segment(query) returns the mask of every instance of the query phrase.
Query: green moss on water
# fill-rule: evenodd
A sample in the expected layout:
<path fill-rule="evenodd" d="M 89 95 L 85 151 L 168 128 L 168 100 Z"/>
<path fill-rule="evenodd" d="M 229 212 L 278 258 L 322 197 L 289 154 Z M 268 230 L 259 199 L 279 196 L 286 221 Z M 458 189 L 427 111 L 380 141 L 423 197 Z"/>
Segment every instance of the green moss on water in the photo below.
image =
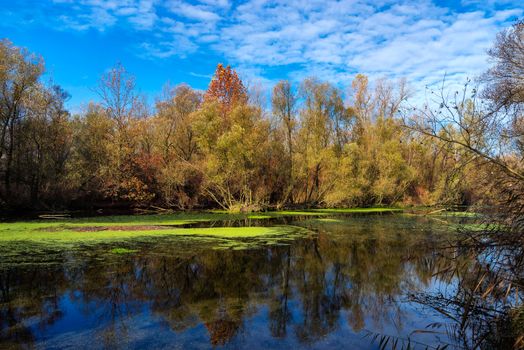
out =
<path fill-rule="evenodd" d="M 346 220 L 339 219 L 329 218 L 320 218 L 316 219 L 312 219 L 318 222 L 329 223 L 342 223 Z"/>
<path fill-rule="evenodd" d="M 478 217 L 481 215 L 479 213 L 463 211 L 445 211 L 443 212 L 439 212 L 431 215 L 439 216 L 443 216 L 462 217 L 473 218 Z"/>
<path fill-rule="evenodd" d="M 129 249 L 120 247 L 118 247 L 110 250 L 110 253 L 115 254 L 125 254 L 134 253 L 138 251 L 138 250 L 133 249 Z"/>
<path fill-rule="evenodd" d="M 331 214 L 336 213 L 378 213 L 397 212 L 401 212 L 404 210 L 400 208 L 375 207 L 369 208 L 337 208 L 317 209 L 313 209 L 312 212 L 329 213 Z"/>
<path fill-rule="evenodd" d="M 250 219 L 254 219 L 258 220 L 265 219 L 270 219 L 274 217 L 270 215 L 248 215 L 247 217 Z"/>
<path fill-rule="evenodd" d="M 4 231 L 16 231 L 55 227 L 59 228 L 70 227 L 104 226 L 104 227 L 117 226 L 133 226 L 146 225 L 169 226 L 177 226 L 203 222 L 207 222 L 227 220 L 256 219 L 269 219 L 284 216 L 320 216 L 335 213 L 354 213 L 377 212 L 386 212 L 397 211 L 400 209 L 382 208 L 352 208 L 350 209 L 325 209 L 303 210 L 292 210 L 268 212 L 256 214 L 233 214 L 219 211 L 207 212 L 185 212 L 170 214 L 142 215 L 127 215 L 58 219 L 49 219 L 45 220 L 7 223 L 0 223 L 0 235 Z"/>
<path fill-rule="evenodd" d="M 136 237 L 188 236 L 206 236 L 224 238 L 250 238 L 262 236 L 279 235 L 285 235 L 294 229 L 290 226 L 276 226 L 274 227 L 224 227 L 202 228 L 180 228 L 166 229 L 144 230 L 131 230 L 127 231 L 123 230 L 113 231 L 110 229 L 102 231 L 75 231 L 68 229 L 53 231 L 47 231 L 36 228 L 31 229 L 15 227 L 5 228 L 0 229 L 0 242 L 11 241 L 36 241 L 43 242 L 47 241 L 70 242 L 84 242 L 110 240 L 117 240 L 130 239 Z"/>
<path fill-rule="evenodd" d="M 460 224 L 452 225 L 456 228 L 463 231 L 470 231 L 474 232 L 483 231 L 488 231 L 503 230 L 505 226 L 497 224 L 475 223 L 470 223 L 468 224 Z"/>
<path fill-rule="evenodd" d="M 265 220 L 287 216 L 308 216 L 321 218 L 328 215 L 332 216 L 349 213 L 390 212 L 399 210 L 388 208 L 353 208 L 349 209 L 332 209 L 294 210 L 267 212 L 256 214 L 233 214 L 222 212 L 185 212 L 170 214 L 109 216 L 105 217 L 76 218 L 4 223 L 0 223 L 0 248 L 3 252 L 7 252 L 11 249 L 1 249 L 7 244 L 13 246 L 12 242 L 18 242 L 15 251 L 24 250 L 23 243 L 41 243 L 47 245 L 52 244 L 56 246 L 72 246 L 96 244 L 103 242 L 110 242 L 136 240 L 148 240 L 160 237 L 206 237 L 210 239 L 230 240 L 227 242 L 221 241 L 218 247 L 239 247 L 238 240 L 257 239 L 259 244 L 261 240 L 258 238 L 277 237 L 281 241 L 290 237 L 295 237 L 300 230 L 295 226 L 251 227 L 220 227 L 198 228 L 183 228 L 178 226 L 188 224 L 225 221 L 250 219 L 257 220 Z M 337 222 L 337 218 L 324 218 L 324 222 Z M 267 244 L 276 243 L 268 239 Z M 243 242 L 240 246 L 245 247 L 247 243 Z"/>
<path fill-rule="evenodd" d="M 285 211 L 269 212 L 270 215 L 277 216 L 313 216 L 328 215 L 327 213 L 319 212 L 321 211 L 307 210 L 287 210 Z"/>

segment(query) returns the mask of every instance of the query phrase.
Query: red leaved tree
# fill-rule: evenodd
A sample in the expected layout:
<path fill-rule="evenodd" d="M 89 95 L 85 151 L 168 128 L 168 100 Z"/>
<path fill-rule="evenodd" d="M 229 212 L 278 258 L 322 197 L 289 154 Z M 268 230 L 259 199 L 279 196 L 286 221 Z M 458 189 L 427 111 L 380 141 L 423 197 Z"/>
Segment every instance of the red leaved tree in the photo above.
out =
<path fill-rule="evenodd" d="M 206 92 L 204 97 L 206 101 L 218 101 L 224 114 L 228 113 L 237 104 L 245 103 L 248 99 L 247 90 L 235 71 L 229 66 L 225 67 L 221 64 L 218 64 L 213 78 Z"/>

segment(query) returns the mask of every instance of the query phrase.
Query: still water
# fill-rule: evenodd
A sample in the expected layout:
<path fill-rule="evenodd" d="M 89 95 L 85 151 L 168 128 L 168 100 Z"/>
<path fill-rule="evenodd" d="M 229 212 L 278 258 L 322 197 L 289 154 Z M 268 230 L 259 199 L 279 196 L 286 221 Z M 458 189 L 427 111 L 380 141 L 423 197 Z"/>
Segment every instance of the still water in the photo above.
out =
<path fill-rule="evenodd" d="M 110 244 L 81 247 L 67 251 L 30 249 L 26 254 L 11 257 L 0 265 L 0 348 L 75 349 L 177 349 L 225 348 L 230 349 L 304 348 L 313 349 L 379 349 L 379 339 L 375 335 L 390 335 L 401 341 L 409 340 L 414 347 L 454 342 L 443 333 L 430 327 L 446 320 L 438 312 L 414 301 L 421 294 L 453 289 L 453 279 L 442 280 L 434 276 L 441 257 L 439 253 L 443 235 L 449 235 L 450 228 L 438 220 L 396 214 L 392 215 L 356 215 L 337 220 L 294 218 L 292 224 L 310 229 L 314 233 L 291 241 L 275 241 L 249 246 L 245 249 L 217 249 L 212 240 L 185 239 L 177 237 L 125 242 L 124 247 L 130 251 L 124 254 L 110 254 Z"/>

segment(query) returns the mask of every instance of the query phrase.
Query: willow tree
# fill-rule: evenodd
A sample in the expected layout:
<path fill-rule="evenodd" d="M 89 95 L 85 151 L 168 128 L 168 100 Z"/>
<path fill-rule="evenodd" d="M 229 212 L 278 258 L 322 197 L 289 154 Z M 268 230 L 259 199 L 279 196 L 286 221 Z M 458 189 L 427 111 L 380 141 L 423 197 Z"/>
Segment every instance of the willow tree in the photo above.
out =
<path fill-rule="evenodd" d="M 336 88 L 312 78 L 304 81 L 301 86 L 301 95 L 304 101 L 303 107 L 300 111 L 300 128 L 297 135 L 297 180 L 303 184 L 298 188 L 296 196 L 303 202 L 312 204 L 321 202 L 325 193 L 331 189 L 334 184 L 333 180 L 336 176 L 336 163 L 338 159 L 335 146 L 336 142 L 336 120 L 343 118 L 344 108 L 342 99 Z"/>
<path fill-rule="evenodd" d="M 225 68 L 220 64 L 205 96 L 203 106 L 195 113 L 193 126 L 197 136 L 197 143 L 202 156 L 200 160 L 200 168 L 204 177 L 204 189 L 208 197 L 227 210 L 252 210 L 268 202 L 271 187 L 266 184 L 272 170 L 270 166 L 270 122 L 264 118 L 261 109 L 248 103 L 247 95 L 243 84 L 236 72 L 229 67 Z"/>
<path fill-rule="evenodd" d="M 183 84 L 173 88 L 167 86 L 164 90 L 164 97 L 156 102 L 157 115 L 149 122 L 154 129 L 153 135 L 156 151 L 161 160 L 161 164 L 156 175 L 163 204 L 180 208 L 186 208 L 195 206 L 200 198 L 201 174 L 196 165 L 199 157 L 197 139 L 193 124 L 197 112 L 202 102 L 202 94 L 194 90 L 187 85 Z"/>
<path fill-rule="evenodd" d="M 207 195 L 224 209 L 236 211 L 241 210 L 253 210 L 267 203 L 271 189 L 267 184 L 267 178 L 271 175 L 270 160 L 270 144 L 269 139 L 270 123 L 262 117 L 260 109 L 247 105 L 237 105 L 227 116 L 229 123 L 225 127 L 221 126 L 223 119 L 219 107 L 215 104 L 205 104 L 195 117 L 194 127 L 197 134 L 197 140 L 202 156 L 200 166 L 204 176 L 204 188 Z"/>
<path fill-rule="evenodd" d="M 288 185 L 283 200 L 285 202 L 289 199 L 292 204 L 294 202 L 293 195 L 293 190 L 295 183 L 294 176 L 294 164 L 293 160 L 294 154 L 294 140 L 297 122 L 296 119 L 297 98 L 296 94 L 293 90 L 289 81 L 281 81 L 273 87 L 272 102 L 272 107 L 273 113 L 279 122 L 280 126 L 284 132 L 285 136 L 285 141 L 287 153 L 287 179 Z"/>
<path fill-rule="evenodd" d="M 399 83 L 395 88 L 389 83 L 385 81 L 376 81 L 374 90 L 369 89 L 367 76 L 357 75 L 352 83 L 351 102 L 347 109 L 348 116 L 344 135 L 346 141 L 342 145 L 336 180 L 332 189 L 326 194 L 326 203 L 331 206 L 356 205 L 391 204 L 402 200 L 414 177 L 413 170 L 410 166 L 405 156 L 405 151 L 407 138 L 396 115 L 401 102 L 405 99 L 406 93 L 403 84 Z"/>

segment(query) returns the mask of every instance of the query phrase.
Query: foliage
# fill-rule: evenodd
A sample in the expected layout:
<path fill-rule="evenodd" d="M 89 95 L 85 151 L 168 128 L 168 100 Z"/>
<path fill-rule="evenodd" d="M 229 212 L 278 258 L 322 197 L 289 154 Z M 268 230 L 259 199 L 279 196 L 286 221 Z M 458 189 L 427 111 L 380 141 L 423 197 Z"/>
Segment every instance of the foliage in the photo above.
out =
<path fill-rule="evenodd" d="M 4 40 L 1 45 L 2 70 L 0 80 L 6 92 L 0 101 L 2 128 L 0 151 L 0 205 L 11 208 L 67 208 L 113 206 L 185 209 L 217 207 L 228 211 L 247 212 L 298 205 L 304 207 L 336 207 L 402 204 L 466 204 L 477 200 L 474 180 L 465 181 L 477 165 L 474 161 L 465 165 L 466 154 L 443 140 L 437 141 L 404 128 L 397 113 L 408 95 L 404 80 L 394 83 L 381 80 L 372 83 L 363 75 L 356 75 L 346 99 L 343 90 L 314 78 L 305 79 L 297 88 L 286 81 L 279 82 L 273 89 L 270 114 L 262 103 L 252 103 L 241 79 L 231 67 L 219 64 L 207 91 L 203 94 L 184 84 L 174 87 L 166 85 L 153 110 L 147 106 L 146 99 L 137 92 L 134 78 L 120 63 L 103 74 L 95 90 L 101 101 L 88 103 L 79 114 L 71 117 L 63 105 L 68 95 L 58 87 L 41 83 L 42 60 Z M 467 113 L 475 116 L 475 104 L 469 103 Z M 449 135 L 456 135 L 455 128 L 446 131 Z"/>

